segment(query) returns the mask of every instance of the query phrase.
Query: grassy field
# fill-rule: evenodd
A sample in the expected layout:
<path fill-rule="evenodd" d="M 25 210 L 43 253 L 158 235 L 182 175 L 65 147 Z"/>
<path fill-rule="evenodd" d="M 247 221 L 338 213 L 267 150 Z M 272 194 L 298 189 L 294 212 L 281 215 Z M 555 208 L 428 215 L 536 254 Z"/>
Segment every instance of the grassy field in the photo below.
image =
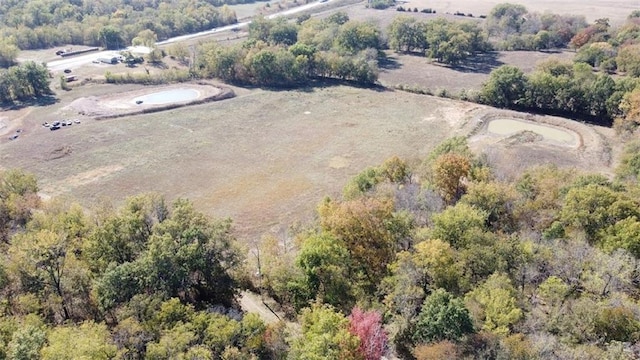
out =
<path fill-rule="evenodd" d="M 496 5 L 507 2 L 511 3 L 524 5 L 529 11 L 544 12 L 550 12 L 560 14 L 584 15 L 588 21 L 592 22 L 596 19 L 606 17 L 616 24 L 622 23 L 632 11 L 639 8 L 638 2 L 625 0 L 511 0 L 507 1 L 499 0 L 464 0 L 460 1 L 440 0 L 408 0 L 402 5 L 406 7 L 431 8 L 441 13 L 452 13 L 459 11 L 466 14 L 470 13 L 476 16 L 489 14 L 490 10 Z"/>
<path fill-rule="evenodd" d="M 5 136 L 0 143 L 0 163 L 5 167 L 21 167 L 36 174 L 40 180 L 43 193 L 52 196 L 69 196 L 86 204 L 104 197 L 120 200 L 127 196 L 146 191 L 159 191 L 170 198 L 186 197 L 194 200 L 198 207 L 215 216 L 232 216 L 245 233 L 256 235 L 273 226 L 312 216 L 312 210 L 324 195 L 338 195 L 347 180 L 367 166 L 376 165 L 394 154 L 409 159 L 422 157 L 439 142 L 451 135 L 475 105 L 399 92 L 368 90 L 338 86 L 303 91 L 237 91 L 237 98 L 160 113 L 110 120 L 84 120 L 79 124 L 53 132 L 37 124 L 56 117 L 56 110 L 73 97 L 66 93 L 61 103 L 45 108 L 33 108 L 21 123 L 25 130 L 19 139 L 10 142 Z M 125 89 L 106 85 L 93 85 L 75 96 L 121 91 Z"/>
<path fill-rule="evenodd" d="M 405 85 L 425 89 L 429 89 L 434 92 L 441 89 L 445 89 L 453 94 L 457 94 L 462 90 L 478 90 L 489 77 L 490 71 L 502 65 L 513 65 L 518 67 L 526 73 L 533 71 L 536 65 L 541 62 L 553 58 L 570 61 L 576 53 L 567 51 L 563 52 L 544 52 L 506 51 L 487 54 L 469 61 L 462 66 L 456 67 L 451 67 L 436 63 L 423 56 L 398 54 L 387 50 L 388 61 L 384 63 L 380 72 L 379 81 L 386 86 L 393 87 L 397 85 Z"/>
<path fill-rule="evenodd" d="M 422 18 L 427 18 L 431 16 L 446 16 L 461 19 L 450 14 L 457 12 L 474 15 L 475 20 L 481 15 L 488 15 L 493 7 L 502 3 L 520 4 L 526 7 L 528 11 L 533 12 L 579 15 L 584 16 L 589 23 L 601 18 L 608 18 L 613 26 L 622 24 L 631 12 L 639 8 L 638 3 L 633 1 L 619 0 L 565 0 L 561 1 L 547 0 L 512 0 L 508 1 L 496 0 L 464 0 L 460 1 L 438 0 L 399 0 L 397 4 L 409 9 L 418 8 L 418 10 L 430 8 L 436 11 L 436 15 L 422 14 L 415 14 Z M 390 18 L 398 14 L 394 7 L 385 10 L 365 9 L 366 1 L 352 6 L 346 10 L 351 17 L 377 19 L 383 25 L 388 23 Z"/>
<path fill-rule="evenodd" d="M 129 195 L 156 190 L 169 198 L 188 197 L 201 209 L 210 215 L 233 218 L 244 238 L 253 239 L 268 231 L 280 232 L 290 224 L 313 217 L 316 204 L 326 195 L 339 196 L 342 188 L 353 175 L 394 155 L 413 161 L 422 158 L 439 142 L 453 135 L 469 133 L 481 113 L 496 111 L 478 105 L 397 91 L 332 86 L 294 91 L 274 91 L 234 88 L 237 98 L 158 113 L 100 121 L 80 117 L 82 123 L 53 132 L 39 125 L 69 115 L 61 109 L 79 97 L 104 95 L 142 89 L 136 85 L 101 85 L 88 83 L 67 92 L 59 91 L 57 103 L 4 111 L 0 115 L 0 168 L 20 167 L 37 174 L 44 195 L 69 197 L 87 205 L 104 197 L 119 202 Z M 614 135 L 610 129 L 594 128 L 556 118 L 560 126 L 574 126 L 588 145 L 569 151 L 538 143 L 515 144 L 480 132 L 471 139 L 473 148 L 488 155 L 503 177 L 513 176 L 515 170 L 539 163 L 554 163 L 608 172 L 616 153 Z M 502 64 L 514 64 L 529 72 L 538 61 L 554 56 L 570 59 L 573 53 L 499 53 L 478 63 L 474 69 L 454 69 L 432 64 L 424 57 L 389 54 L 390 60 L 381 71 L 380 81 L 385 85 L 407 84 L 435 90 L 444 88 L 453 92 L 478 88 L 493 68 Z M 377 11 L 364 8 L 364 2 L 346 8 L 351 18 L 372 19 L 384 25 L 398 14 L 395 10 Z M 75 72 L 82 78 L 99 76 L 108 68 L 115 73 L 131 71 L 123 66 L 90 65 Z M 579 12 L 589 8 L 570 1 L 554 10 Z M 427 3 L 440 12 L 445 11 L 445 1 Z M 532 10 L 544 10 L 544 1 L 526 4 Z M 17 129 L 24 130 L 16 141 L 7 140 Z M 492 2 L 468 2 L 469 6 L 493 6 Z M 238 34 L 216 34 L 221 41 Z M 464 1 L 457 10 L 478 13 L 483 11 L 463 9 Z M 610 10 L 628 13 L 627 6 Z M 168 67 L 179 66 L 168 61 Z M 603 11 L 602 16 L 615 16 Z M 161 69 L 148 68 L 152 73 Z M 48 51 L 41 59 L 50 57 Z"/>
<path fill-rule="evenodd" d="M 413 163 L 424 157 L 437 144 L 450 136 L 468 134 L 480 115 L 496 110 L 474 104 L 397 91 L 364 89 L 334 86 L 296 91 L 271 91 L 234 88 L 236 98 L 157 113 L 106 120 L 95 120 L 79 116 L 81 123 L 55 131 L 39 126 L 41 122 L 59 119 L 66 104 L 80 96 L 98 96 L 142 88 L 134 85 L 119 86 L 93 84 L 61 94 L 59 103 L 45 107 L 33 107 L 4 113 L 5 122 L 10 124 L 0 142 L 0 164 L 4 167 L 20 167 L 37 174 L 44 195 L 68 197 L 87 205 L 106 197 L 116 202 L 136 193 L 153 191 L 165 194 L 169 199 L 184 197 L 192 199 L 199 208 L 214 216 L 233 218 L 244 238 L 253 239 L 269 231 L 279 232 L 291 224 L 313 218 L 315 205 L 326 195 L 340 196 L 342 188 L 349 179 L 367 167 L 377 165 L 395 154 Z M 479 153 L 487 149 L 502 173 L 516 165 L 522 167 L 549 161 L 562 165 L 605 169 L 609 165 L 599 161 L 585 148 L 567 151 L 543 144 L 505 145 L 499 139 L 479 133 L 471 140 Z M 12 141 L 7 139 L 6 132 L 11 126 L 23 128 L 22 136 Z M 524 163 L 497 155 L 527 153 Z M 586 126 L 570 121 L 576 132 L 586 134 Z"/>

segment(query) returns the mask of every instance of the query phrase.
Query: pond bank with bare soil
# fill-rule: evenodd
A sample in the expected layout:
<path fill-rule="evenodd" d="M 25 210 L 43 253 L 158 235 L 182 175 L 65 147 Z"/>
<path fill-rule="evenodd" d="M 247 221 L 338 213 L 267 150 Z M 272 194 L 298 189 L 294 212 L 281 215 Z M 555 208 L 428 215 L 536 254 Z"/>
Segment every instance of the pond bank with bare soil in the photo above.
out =
<path fill-rule="evenodd" d="M 72 116 L 80 115 L 97 119 L 107 119 L 156 112 L 231 98 L 236 96 L 232 89 L 205 83 L 183 83 L 163 86 L 154 86 L 131 91 L 100 96 L 80 97 L 61 110 Z M 189 97 L 180 95 L 188 92 Z M 161 98 L 165 100 L 157 101 Z"/>

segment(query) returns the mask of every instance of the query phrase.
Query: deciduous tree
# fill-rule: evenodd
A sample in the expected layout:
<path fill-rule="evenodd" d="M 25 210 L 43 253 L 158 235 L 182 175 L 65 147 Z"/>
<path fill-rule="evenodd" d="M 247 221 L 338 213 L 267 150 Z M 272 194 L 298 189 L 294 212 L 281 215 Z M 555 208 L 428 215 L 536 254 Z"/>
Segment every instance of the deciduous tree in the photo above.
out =
<path fill-rule="evenodd" d="M 393 205 L 391 201 L 368 198 L 359 199 L 340 203 L 327 199 L 319 206 L 320 222 L 323 229 L 343 243 L 348 252 L 352 262 L 350 271 L 351 275 L 361 279 L 368 293 L 373 293 L 375 286 L 384 276 L 387 272 L 387 265 L 392 262 L 395 254 L 395 240 L 394 235 L 388 228 L 390 222 L 393 218 Z"/>
<path fill-rule="evenodd" d="M 508 107 L 521 106 L 523 103 L 527 86 L 527 79 L 522 71 L 516 67 L 508 65 L 504 65 L 492 71 L 488 81 L 484 83 L 481 91 L 481 95 L 484 101 L 489 104 L 498 107 Z"/>
<path fill-rule="evenodd" d="M 106 360 L 115 358 L 117 349 L 110 337 L 109 331 L 105 325 L 92 322 L 85 322 L 78 326 L 74 325 L 57 326 L 49 332 L 48 339 L 48 344 L 42 350 L 41 355 L 43 360 L 69 360 L 86 358 L 87 359 Z"/>
<path fill-rule="evenodd" d="M 442 289 L 437 289 L 430 295 L 426 299 L 414 325 L 413 340 L 417 344 L 436 342 L 445 340 L 456 341 L 461 340 L 463 336 L 474 332 L 473 325 L 468 311 L 461 299 L 453 297 L 451 294 Z"/>
<path fill-rule="evenodd" d="M 469 293 L 465 297 L 468 305 L 472 310 L 476 318 L 482 325 L 482 329 L 503 336 L 510 334 L 510 327 L 522 319 L 523 313 L 517 304 L 516 291 L 508 277 L 505 275 L 496 273 L 489 277 L 486 282 Z"/>
<path fill-rule="evenodd" d="M 334 359 L 357 360 L 362 358 L 359 352 L 360 340 L 357 336 L 349 332 L 349 321 L 341 314 L 334 311 L 330 306 L 324 305 L 315 305 L 310 308 L 304 309 L 300 317 L 300 321 L 302 326 L 302 332 L 301 336 L 292 339 L 290 357 L 297 359 L 311 360 Z"/>
<path fill-rule="evenodd" d="M 357 336 L 360 340 L 360 345 L 358 350 L 364 360 L 380 360 L 385 353 L 387 346 L 387 336 L 386 332 L 382 326 L 382 317 L 378 312 L 374 311 L 363 312 L 359 307 L 354 307 L 351 314 L 348 318 L 349 322 L 349 329 L 350 333 Z"/>

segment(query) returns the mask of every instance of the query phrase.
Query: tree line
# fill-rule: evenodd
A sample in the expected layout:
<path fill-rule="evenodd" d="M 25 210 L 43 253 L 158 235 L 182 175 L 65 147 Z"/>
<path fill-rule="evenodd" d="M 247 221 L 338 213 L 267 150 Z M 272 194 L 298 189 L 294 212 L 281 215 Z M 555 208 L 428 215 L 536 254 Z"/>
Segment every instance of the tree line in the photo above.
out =
<path fill-rule="evenodd" d="M 540 50 L 567 47 L 574 37 L 587 26 L 586 20 L 579 16 L 564 16 L 548 13 L 529 13 L 523 5 L 506 4 L 496 5 L 484 20 L 448 20 L 444 18 L 423 21 L 411 16 L 397 16 L 387 28 L 389 47 L 393 50 L 400 52 L 423 54 L 444 64 L 456 64 L 478 53 L 496 50 Z"/>
<path fill-rule="evenodd" d="M 370 85 L 376 83 L 378 72 L 377 66 L 378 50 L 382 48 L 381 32 L 376 26 L 367 22 L 350 21 L 345 13 L 336 13 L 323 20 L 315 19 L 303 19 L 298 23 L 290 23 L 283 19 L 269 20 L 261 17 L 253 20 L 249 27 L 249 39 L 240 45 L 225 47 L 213 42 L 202 45 L 198 50 L 196 70 L 200 77 L 214 77 L 234 83 L 279 87 L 291 87 L 303 85 L 314 79 L 336 79 L 352 81 L 359 84 Z"/>
<path fill-rule="evenodd" d="M 640 77 L 640 11 L 634 11 L 628 17 L 627 21 L 621 26 L 616 28 L 611 27 L 607 18 L 598 19 L 573 37 L 571 41 L 570 46 L 578 51 L 574 61 L 586 63 L 602 71 L 612 73 L 618 71 L 633 77 Z"/>
<path fill-rule="evenodd" d="M 479 94 L 479 101 L 493 106 L 536 111 L 586 119 L 609 127 L 615 119 L 616 128 L 621 131 L 631 131 L 636 127 L 638 121 L 633 113 L 638 104 L 633 100 L 640 87 L 639 78 L 625 77 L 616 80 L 607 73 L 594 73 L 590 65 L 578 62 L 574 64 L 552 60 L 538 65 L 537 70 L 527 76 L 517 67 L 506 65 L 498 68 L 491 72 L 489 80 L 484 84 Z"/>
<path fill-rule="evenodd" d="M 226 6 L 219 7 L 220 1 L 201 1 L 175 0 L 162 2 L 147 0 L 107 0 L 86 2 L 70 0 L 40 0 L 36 1 L 7 1 L 0 4 L 0 38 L 5 39 L 0 44 L 0 55 L 7 42 L 21 49 L 42 49 L 67 44 L 95 46 L 102 46 L 108 48 L 121 48 L 131 43 L 132 39 L 140 32 L 147 29 L 154 31 L 160 40 L 180 35 L 206 30 L 237 22 L 235 12 Z"/>
<path fill-rule="evenodd" d="M 389 47 L 393 50 L 399 52 L 423 54 L 439 62 L 449 64 L 458 64 L 476 53 L 485 52 L 491 49 L 490 45 L 487 41 L 487 37 L 476 21 L 451 21 L 444 18 L 439 18 L 429 21 L 418 21 L 415 17 L 401 16 L 396 16 L 388 27 L 387 32 Z"/>
<path fill-rule="evenodd" d="M 495 5 L 486 18 L 484 27 L 494 44 L 496 50 L 526 50 L 533 51 L 567 47 L 573 37 L 588 26 L 584 16 L 572 15 L 561 15 L 550 13 L 529 12 L 523 5 L 506 3 Z"/>
<path fill-rule="evenodd" d="M 12 66 L 7 69 L 0 69 L 0 103 L 12 103 L 20 101 L 24 101 L 44 96 L 51 95 L 49 72 L 46 65 L 33 62 L 27 62 L 16 66 Z"/>

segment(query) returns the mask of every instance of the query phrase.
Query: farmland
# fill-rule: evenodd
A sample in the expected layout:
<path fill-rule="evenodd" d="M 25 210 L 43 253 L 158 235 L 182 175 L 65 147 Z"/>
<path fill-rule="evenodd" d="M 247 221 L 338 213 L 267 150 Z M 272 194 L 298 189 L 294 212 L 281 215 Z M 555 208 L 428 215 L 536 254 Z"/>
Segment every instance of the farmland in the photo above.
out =
<path fill-rule="evenodd" d="M 341 86 L 326 87 L 283 92 L 235 88 L 236 98 L 157 113 L 106 120 L 83 119 L 81 124 L 53 132 L 39 125 L 43 121 L 52 121 L 63 114 L 70 116 L 64 105 L 77 96 L 76 90 L 63 94 L 58 104 L 4 113 L 5 118 L 22 115 L 23 135 L 16 141 L 2 140 L 0 161 L 5 168 L 19 166 L 39 177 L 43 195 L 68 197 L 88 205 L 105 198 L 117 201 L 141 192 L 159 192 L 171 199 L 181 197 L 191 198 L 199 208 L 214 216 L 233 218 L 240 232 L 254 238 L 267 231 L 279 231 L 294 223 L 311 219 L 316 204 L 326 195 L 339 196 L 346 181 L 365 167 L 379 164 L 389 157 L 396 155 L 416 163 L 441 141 L 453 135 L 466 135 L 479 115 L 493 110 L 478 105 L 397 91 L 360 89 Z M 582 157 L 579 150 L 553 155 L 563 165 L 607 167 L 605 163 Z M 91 85 L 81 95 L 102 95 L 125 89 L 136 90 L 137 86 Z M 548 154 L 537 159 L 531 154 L 526 165 L 521 163 L 517 167 L 548 161 Z M 541 152 L 553 153 L 554 147 L 538 145 Z M 493 143 L 483 138 L 477 144 Z"/>
<path fill-rule="evenodd" d="M 366 167 L 375 165 L 394 155 L 417 162 L 442 140 L 455 134 L 468 135 L 467 123 L 481 112 L 490 110 L 474 104 L 392 91 L 393 86 L 401 85 L 456 94 L 460 91 L 478 89 L 493 69 L 503 64 L 515 65 L 529 73 L 538 62 L 551 58 L 572 59 L 574 52 L 497 52 L 473 60 L 464 68 L 441 66 L 421 56 L 396 54 L 387 50 L 387 62 L 382 65 L 379 82 L 386 88 L 373 90 L 331 85 L 293 91 L 276 91 L 234 88 L 237 98 L 158 113 L 97 121 L 86 117 L 81 125 L 53 134 L 40 123 L 77 115 L 64 106 L 81 97 L 100 96 L 132 90 L 151 92 L 150 88 L 131 85 L 107 85 L 88 82 L 67 92 L 58 90 L 58 102 L 52 105 L 5 111 L 0 117 L 4 127 L 0 130 L 7 135 L 19 128 L 25 131 L 17 141 L 2 140 L 1 165 L 5 168 L 19 166 L 38 175 L 44 196 L 68 196 L 87 205 L 102 197 L 119 201 L 132 194 L 148 191 L 161 192 L 170 198 L 185 197 L 193 199 L 200 209 L 212 215 L 233 218 L 241 232 L 256 237 L 267 230 L 285 228 L 292 223 L 312 217 L 315 204 L 325 195 L 338 196 L 345 181 Z M 503 145 L 490 143 L 483 136 L 473 143 L 477 150 L 489 153 L 506 168 L 515 167 L 504 154 L 527 153 L 528 162 L 516 164 L 522 169 L 530 163 L 553 162 L 564 165 L 583 165 L 606 171 L 618 149 L 609 146 L 614 136 L 610 129 L 598 128 L 603 141 L 589 151 L 608 150 L 602 162 L 590 162 L 575 152 L 559 153 L 552 147 L 527 144 L 499 152 Z M 553 6 L 547 1 L 525 4 L 532 11 L 552 11 L 590 16 L 605 8 L 613 23 L 620 21 L 631 11 L 629 4 L 563 2 Z M 404 3 L 406 7 L 432 7 L 441 14 L 457 11 L 479 15 L 487 13 L 496 2 L 490 1 L 455 3 L 437 1 L 425 3 L 416 0 Z M 367 9 L 363 2 L 354 4 L 342 3 L 340 8 L 353 19 L 372 20 L 384 27 L 399 13 L 394 9 L 380 10 Z M 73 72 L 83 78 L 101 78 L 106 70 L 118 74 L 132 71 L 123 65 L 90 64 Z M 52 60 L 51 51 L 24 51 L 21 59 Z M 262 5 L 237 5 L 243 19 Z M 247 34 L 241 33 L 217 34 L 213 38 L 223 41 Z M 163 67 L 145 66 L 133 71 L 162 73 Z M 319 17 L 325 17 L 333 11 L 320 7 Z M 181 67 L 175 61 L 167 59 L 166 67 Z M 435 15 L 415 14 L 419 18 L 429 18 Z"/>

